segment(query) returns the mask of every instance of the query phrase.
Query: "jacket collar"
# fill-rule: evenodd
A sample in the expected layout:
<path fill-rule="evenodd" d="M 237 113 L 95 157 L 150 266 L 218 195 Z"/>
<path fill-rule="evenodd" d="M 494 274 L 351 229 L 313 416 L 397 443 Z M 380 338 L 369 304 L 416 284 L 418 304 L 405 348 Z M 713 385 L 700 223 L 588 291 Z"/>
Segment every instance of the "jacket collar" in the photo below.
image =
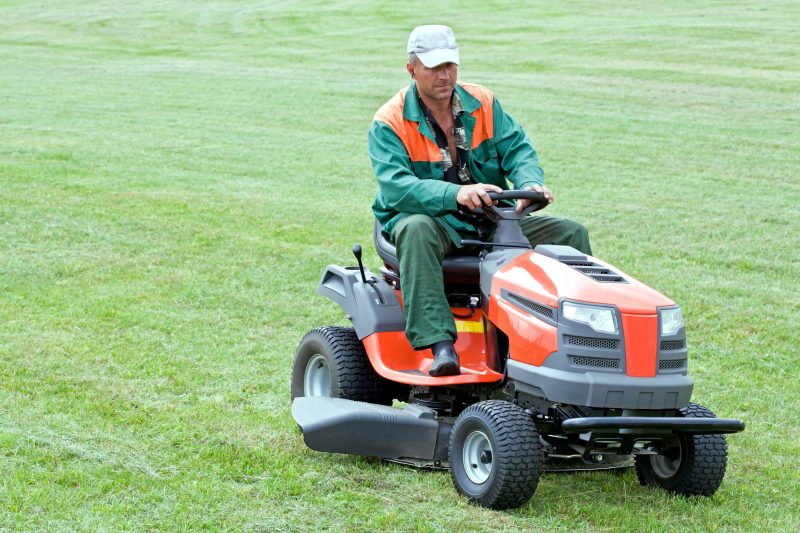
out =
<path fill-rule="evenodd" d="M 424 115 L 420 103 L 419 96 L 415 82 L 412 83 L 407 90 L 403 110 L 403 115 L 405 119 L 417 122 L 424 122 Z M 465 113 L 471 113 L 478 109 L 481 105 L 480 101 L 464 89 L 461 85 L 457 83 L 455 90 L 463 106 Z"/>
<path fill-rule="evenodd" d="M 435 142 L 434 134 L 430 130 L 425 119 L 420 103 L 419 96 L 415 82 L 412 82 L 406 92 L 403 109 L 403 117 L 408 120 L 413 121 L 418 123 L 418 129 L 422 134 Z M 471 142 L 472 133 L 475 123 L 475 118 L 470 114 L 481 106 L 480 101 L 474 97 L 457 82 L 455 91 L 460 100 L 464 110 L 462 117 L 462 122 L 465 128 L 465 132 L 469 146 Z"/>

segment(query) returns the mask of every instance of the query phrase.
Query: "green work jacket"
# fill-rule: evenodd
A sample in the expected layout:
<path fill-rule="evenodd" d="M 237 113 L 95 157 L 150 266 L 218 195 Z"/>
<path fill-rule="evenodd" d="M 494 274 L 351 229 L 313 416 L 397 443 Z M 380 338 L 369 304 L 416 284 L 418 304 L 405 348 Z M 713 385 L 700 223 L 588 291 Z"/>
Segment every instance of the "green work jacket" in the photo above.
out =
<path fill-rule="evenodd" d="M 456 196 L 460 185 L 445 181 L 442 156 L 421 109 L 416 83 L 399 92 L 376 113 L 368 134 L 368 150 L 378 183 L 378 189 L 373 206 L 373 212 L 382 225 L 387 236 L 391 236 L 394 227 L 400 219 L 409 214 L 424 214 L 435 218 L 446 230 L 455 244 L 460 247 L 461 238 L 474 238 L 476 234 L 473 226 L 453 216 L 457 209 Z M 455 89 L 465 110 L 461 118 L 465 131 L 468 150 L 468 165 L 472 176 L 478 183 L 489 183 L 508 190 L 508 181 L 517 189 L 543 184 L 543 170 L 539 165 L 537 153 L 528 137 L 518 123 L 505 112 L 490 90 L 477 85 L 458 82 Z"/>

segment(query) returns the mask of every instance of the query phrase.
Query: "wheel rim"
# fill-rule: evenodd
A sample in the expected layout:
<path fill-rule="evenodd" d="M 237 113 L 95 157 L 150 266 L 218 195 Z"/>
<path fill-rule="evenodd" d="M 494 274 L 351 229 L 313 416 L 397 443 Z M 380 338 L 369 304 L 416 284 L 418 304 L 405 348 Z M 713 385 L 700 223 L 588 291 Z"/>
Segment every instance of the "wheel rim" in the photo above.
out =
<path fill-rule="evenodd" d="M 311 358 L 306 366 L 304 376 L 304 395 L 307 397 L 321 396 L 326 397 L 330 397 L 330 374 L 326 359 L 322 354 L 315 354 Z"/>
<path fill-rule="evenodd" d="M 653 472 L 658 476 L 663 479 L 671 478 L 677 473 L 680 467 L 682 456 L 680 445 L 674 449 L 668 450 L 668 454 L 651 456 L 650 458 L 650 462 Z"/>
<path fill-rule="evenodd" d="M 490 441 L 488 437 L 484 432 L 476 430 L 469 434 L 464 442 L 463 449 L 463 464 L 466 475 L 474 484 L 481 484 L 487 481 L 492 471 L 493 465 L 493 449 Z"/>

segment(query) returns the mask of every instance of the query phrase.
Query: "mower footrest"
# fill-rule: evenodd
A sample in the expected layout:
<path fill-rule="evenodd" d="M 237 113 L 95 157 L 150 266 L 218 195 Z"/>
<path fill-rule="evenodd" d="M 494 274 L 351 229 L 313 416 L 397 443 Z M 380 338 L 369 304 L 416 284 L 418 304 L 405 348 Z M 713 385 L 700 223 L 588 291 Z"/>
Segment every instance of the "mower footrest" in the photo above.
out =
<path fill-rule="evenodd" d="M 325 397 L 299 397 L 292 402 L 292 415 L 303 433 L 306 445 L 313 450 L 338 453 L 381 457 L 394 460 L 409 459 L 432 461 L 437 458 L 437 442 L 440 432 L 440 425 L 433 410 L 412 405 L 402 409 L 342 399 Z M 440 440 L 449 437 L 449 425 L 444 432 Z"/>
<path fill-rule="evenodd" d="M 711 434 L 736 433 L 744 430 L 744 424 L 741 420 L 731 419 L 706 418 L 662 417 L 647 417 L 622 416 L 618 417 L 589 417 L 568 419 L 562 422 L 562 430 L 567 433 L 604 432 L 613 432 L 621 430 L 629 430 L 649 432 L 667 431 L 690 434 Z"/>

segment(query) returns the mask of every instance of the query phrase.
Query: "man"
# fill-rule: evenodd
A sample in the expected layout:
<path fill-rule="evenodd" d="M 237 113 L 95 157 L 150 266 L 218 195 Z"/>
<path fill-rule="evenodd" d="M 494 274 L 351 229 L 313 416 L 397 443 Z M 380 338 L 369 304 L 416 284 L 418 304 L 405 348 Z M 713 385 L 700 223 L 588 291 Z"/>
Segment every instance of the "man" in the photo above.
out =
<path fill-rule="evenodd" d="M 459 52 L 453 32 L 448 26 L 428 25 L 415 28 L 409 37 L 407 70 L 413 81 L 377 111 L 369 132 L 368 148 L 379 188 L 372 208 L 385 233 L 396 245 L 400 267 L 400 281 L 407 323 L 406 336 L 415 350 L 431 348 L 435 359 L 429 372 L 432 376 L 456 375 L 461 371 L 453 344 L 458 334 L 444 291 L 441 265 L 443 257 L 461 247 L 461 239 L 487 239 L 493 230 L 489 221 L 469 211 L 492 204 L 487 193 L 507 190 L 509 180 L 515 189 L 532 189 L 543 193 L 548 202 L 553 202 L 553 194 L 543 185 L 543 172 L 536 152 L 524 131 L 503 109 L 490 90 L 475 84 L 457 83 Z M 591 255 L 587 229 L 578 223 L 550 216 L 529 216 L 521 222 L 522 231 L 532 244 L 564 244 Z M 530 200 L 518 200 L 516 210 L 521 211 L 530 204 Z"/>

